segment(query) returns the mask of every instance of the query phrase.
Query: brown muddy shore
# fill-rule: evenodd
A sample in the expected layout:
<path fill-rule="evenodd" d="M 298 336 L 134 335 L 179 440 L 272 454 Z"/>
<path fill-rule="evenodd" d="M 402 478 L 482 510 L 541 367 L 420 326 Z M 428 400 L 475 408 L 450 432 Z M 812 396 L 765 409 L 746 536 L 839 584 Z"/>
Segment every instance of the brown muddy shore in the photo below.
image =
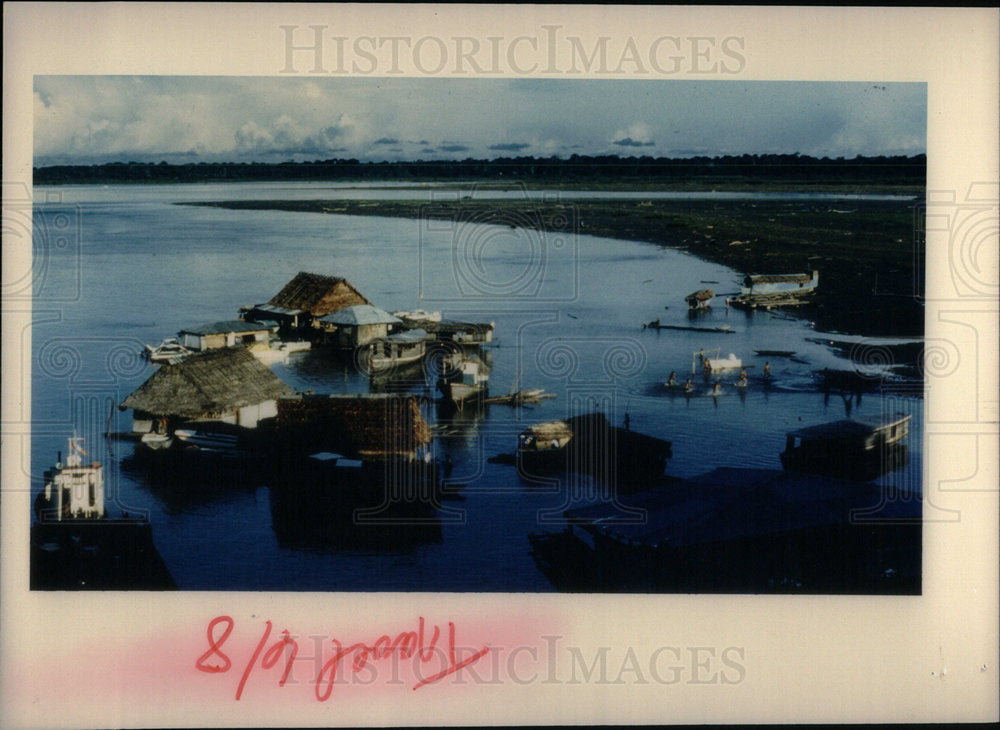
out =
<path fill-rule="evenodd" d="M 372 200 L 258 200 L 203 202 L 185 204 L 248 210 L 274 210 L 440 220 L 529 228 L 554 233 L 643 241 L 686 252 L 744 273 L 769 274 L 820 271 L 820 284 L 813 303 L 787 311 L 814 322 L 817 330 L 865 336 L 923 336 L 924 324 L 921 230 L 922 195 L 909 200 L 818 200 L 756 199 L 715 200 L 607 199 L 550 202 L 464 199 L 446 202 Z M 691 292 L 664 292 L 672 300 Z M 699 289 L 699 282 L 692 282 L 690 290 Z"/>

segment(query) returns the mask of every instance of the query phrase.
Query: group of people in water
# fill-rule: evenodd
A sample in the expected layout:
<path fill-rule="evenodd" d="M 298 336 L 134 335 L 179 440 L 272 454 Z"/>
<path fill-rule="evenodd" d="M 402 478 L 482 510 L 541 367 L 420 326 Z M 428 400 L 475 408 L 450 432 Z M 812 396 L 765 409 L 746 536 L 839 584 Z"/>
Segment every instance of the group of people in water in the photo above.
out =
<path fill-rule="evenodd" d="M 666 383 L 667 387 L 672 389 L 682 387 L 684 393 L 692 393 L 694 389 L 692 378 L 688 377 L 682 386 L 679 386 L 676 372 L 672 370 Z M 747 367 L 742 367 L 738 378 L 735 384 L 736 388 L 746 388 L 748 384 L 747 371 Z M 703 364 L 703 371 L 706 378 L 710 376 L 712 369 L 708 358 L 702 358 Z M 770 363 L 766 362 L 763 369 L 763 376 L 766 382 L 771 379 Z M 714 395 L 720 395 L 722 391 L 721 383 L 717 380 L 709 394 Z"/>

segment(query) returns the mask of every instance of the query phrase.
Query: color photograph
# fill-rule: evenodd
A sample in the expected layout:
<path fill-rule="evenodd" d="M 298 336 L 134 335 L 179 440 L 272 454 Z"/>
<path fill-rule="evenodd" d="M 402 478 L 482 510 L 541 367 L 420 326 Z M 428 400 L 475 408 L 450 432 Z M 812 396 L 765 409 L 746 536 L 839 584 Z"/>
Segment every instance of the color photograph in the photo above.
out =
<path fill-rule="evenodd" d="M 920 594 L 924 290 L 914 253 L 924 248 L 917 216 L 925 205 L 927 89 L 920 83 L 348 79 L 38 76 L 34 83 L 35 294 L 68 302 L 56 319 L 38 321 L 33 338 L 33 589 Z M 47 432 L 54 422 L 73 423 L 72 433 Z"/>

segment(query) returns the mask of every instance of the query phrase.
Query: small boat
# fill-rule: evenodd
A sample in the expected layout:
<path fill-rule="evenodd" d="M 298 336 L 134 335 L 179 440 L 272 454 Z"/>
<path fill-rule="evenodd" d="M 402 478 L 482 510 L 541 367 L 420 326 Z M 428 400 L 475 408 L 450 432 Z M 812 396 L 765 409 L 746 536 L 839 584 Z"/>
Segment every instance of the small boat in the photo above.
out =
<path fill-rule="evenodd" d="M 419 328 L 404 331 L 373 341 L 368 345 L 367 361 L 369 369 L 373 372 L 381 371 L 421 360 L 426 355 L 426 345 L 430 335 L 424 330 Z"/>
<path fill-rule="evenodd" d="M 530 469 L 535 470 L 539 468 L 565 468 L 567 447 L 574 437 L 574 433 L 568 422 L 559 420 L 536 424 L 523 431 L 518 438 L 516 458 Z"/>
<path fill-rule="evenodd" d="M 686 302 L 691 309 L 707 308 L 711 300 L 714 296 L 714 291 L 711 289 L 703 289 L 688 295 L 685 299 Z"/>
<path fill-rule="evenodd" d="M 487 393 L 489 376 L 487 366 L 477 357 L 472 356 L 459 359 L 443 374 L 439 387 L 442 391 L 447 401 L 456 407 L 461 408 L 464 402 L 471 399 Z"/>
<path fill-rule="evenodd" d="M 725 358 L 720 357 L 720 348 L 716 348 L 713 352 L 716 353 L 714 357 L 709 356 L 704 350 L 692 353 L 692 373 L 696 373 L 696 357 L 702 369 L 707 372 L 715 372 L 730 369 L 740 369 L 743 367 L 742 360 L 732 353 Z"/>
<path fill-rule="evenodd" d="M 141 444 L 147 448 L 156 451 L 169 449 L 173 442 L 173 437 L 168 434 L 151 432 L 143 434 L 140 440 Z"/>
<path fill-rule="evenodd" d="M 666 461 L 671 455 L 671 442 L 610 424 L 603 413 L 593 413 L 573 416 L 563 420 L 540 423 L 522 431 L 518 438 L 515 464 L 530 475 L 559 470 L 578 472 L 612 480 L 616 489 L 624 492 L 648 486 L 663 476 Z"/>
<path fill-rule="evenodd" d="M 911 416 L 903 413 L 885 421 L 844 420 L 811 426 L 787 433 L 785 450 L 779 455 L 785 470 L 804 472 L 865 481 L 876 478 L 904 464 L 907 457 L 906 447 L 903 442 L 908 433 Z"/>
<path fill-rule="evenodd" d="M 174 436 L 180 440 L 180 445 L 187 448 L 213 455 L 232 458 L 236 458 L 249 455 L 240 443 L 237 435 L 217 432 L 203 431 L 191 429 L 175 429 Z"/>
<path fill-rule="evenodd" d="M 795 355 L 797 351 L 783 350 L 769 350 L 766 349 L 762 350 L 756 350 L 754 351 L 756 355 L 764 357 L 791 357 Z"/>
<path fill-rule="evenodd" d="M 277 349 L 282 351 L 291 353 L 296 352 L 307 351 L 311 349 L 311 342 L 304 340 L 298 341 L 288 341 L 279 343 Z"/>
<path fill-rule="evenodd" d="M 391 313 L 400 319 L 409 320 L 417 322 L 440 322 L 442 317 L 440 312 L 431 312 L 421 309 L 417 309 L 408 311 L 402 310 Z"/>
<path fill-rule="evenodd" d="M 158 346 L 146 345 L 144 353 L 147 358 L 152 362 L 157 363 L 165 362 L 169 363 L 176 362 L 192 354 L 193 351 L 179 343 L 176 338 L 168 338 L 163 340 Z"/>

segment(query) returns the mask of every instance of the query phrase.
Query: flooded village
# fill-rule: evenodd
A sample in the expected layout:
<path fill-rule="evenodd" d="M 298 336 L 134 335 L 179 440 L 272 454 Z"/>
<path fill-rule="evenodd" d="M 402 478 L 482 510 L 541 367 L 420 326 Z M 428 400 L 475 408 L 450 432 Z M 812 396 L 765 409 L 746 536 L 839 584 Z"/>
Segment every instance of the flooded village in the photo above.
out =
<path fill-rule="evenodd" d="M 537 337 L 523 337 L 523 310 L 471 308 L 453 299 L 454 309 L 399 309 L 400 297 L 376 295 L 332 267 L 294 272 L 262 302 L 228 286 L 216 296 L 220 306 L 170 331 L 148 329 L 134 388 L 118 397 L 102 431 L 87 438 L 107 441 L 108 464 L 83 464 L 83 442 L 74 434 L 65 462 L 60 452 L 36 497 L 31 584 L 37 588 L 186 588 L 167 569 L 171 562 L 188 566 L 235 527 L 226 523 L 227 503 L 266 495 L 266 524 L 287 564 L 291 555 L 309 555 L 313 586 L 341 590 L 340 577 L 400 559 L 417 572 L 428 551 L 457 566 L 455 582 L 432 578 L 429 584 L 459 590 L 491 589 L 482 561 L 468 545 L 489 538 L 524 556 L 516 582 L 526 590 L 584 592 L 748 592 L 919 593 L 921 564 L 919 483 L 904 499 L 886 499 L 894 475 L 910 474 L 911 414 L 885 408 L 913 402 L 884 395 L 912 378 L 885 370 L 874 375 L 841 358 L 800 313 L 823 287 L 822 270 L 733 272 L 728 280 L 684 278 L 686 287 L 642 294 L 640 306 L 611 318 L 611 330 L 577 329 L 602 317 L 600 303 L 564 312 Z M 215 518 L 199 548 L 185 536 L 162 557 L 154 546 L 155 520 L 122 510 L 123 492 L 116 493 L 119 515 L 104 509 L 105 491 L 92 485 L 104 468 L 120 469 L 122 481 L 150 490 L 171 522 L 210 504 Z M 769 434 L 756 445 L 733 419 L 752 418 L 759 409 L 765 420 L 752 426 Z M 707 422 L 715 445 L 696 442 Z M 645 359 L 659 347 L 669 347 L 669 359 Z M 405 584 L 374 582 L 370 586 L 405 590 Z M 319 565 L 338 565 L 326 580 Z M 243 211 L 206 212 L 227 219 Z M 574 374 L 597 364 L 583 382 Z M 775 426 L 774 407 L 788 427 Z M 281 585 L 276 573 L 264 585 Z"/>

